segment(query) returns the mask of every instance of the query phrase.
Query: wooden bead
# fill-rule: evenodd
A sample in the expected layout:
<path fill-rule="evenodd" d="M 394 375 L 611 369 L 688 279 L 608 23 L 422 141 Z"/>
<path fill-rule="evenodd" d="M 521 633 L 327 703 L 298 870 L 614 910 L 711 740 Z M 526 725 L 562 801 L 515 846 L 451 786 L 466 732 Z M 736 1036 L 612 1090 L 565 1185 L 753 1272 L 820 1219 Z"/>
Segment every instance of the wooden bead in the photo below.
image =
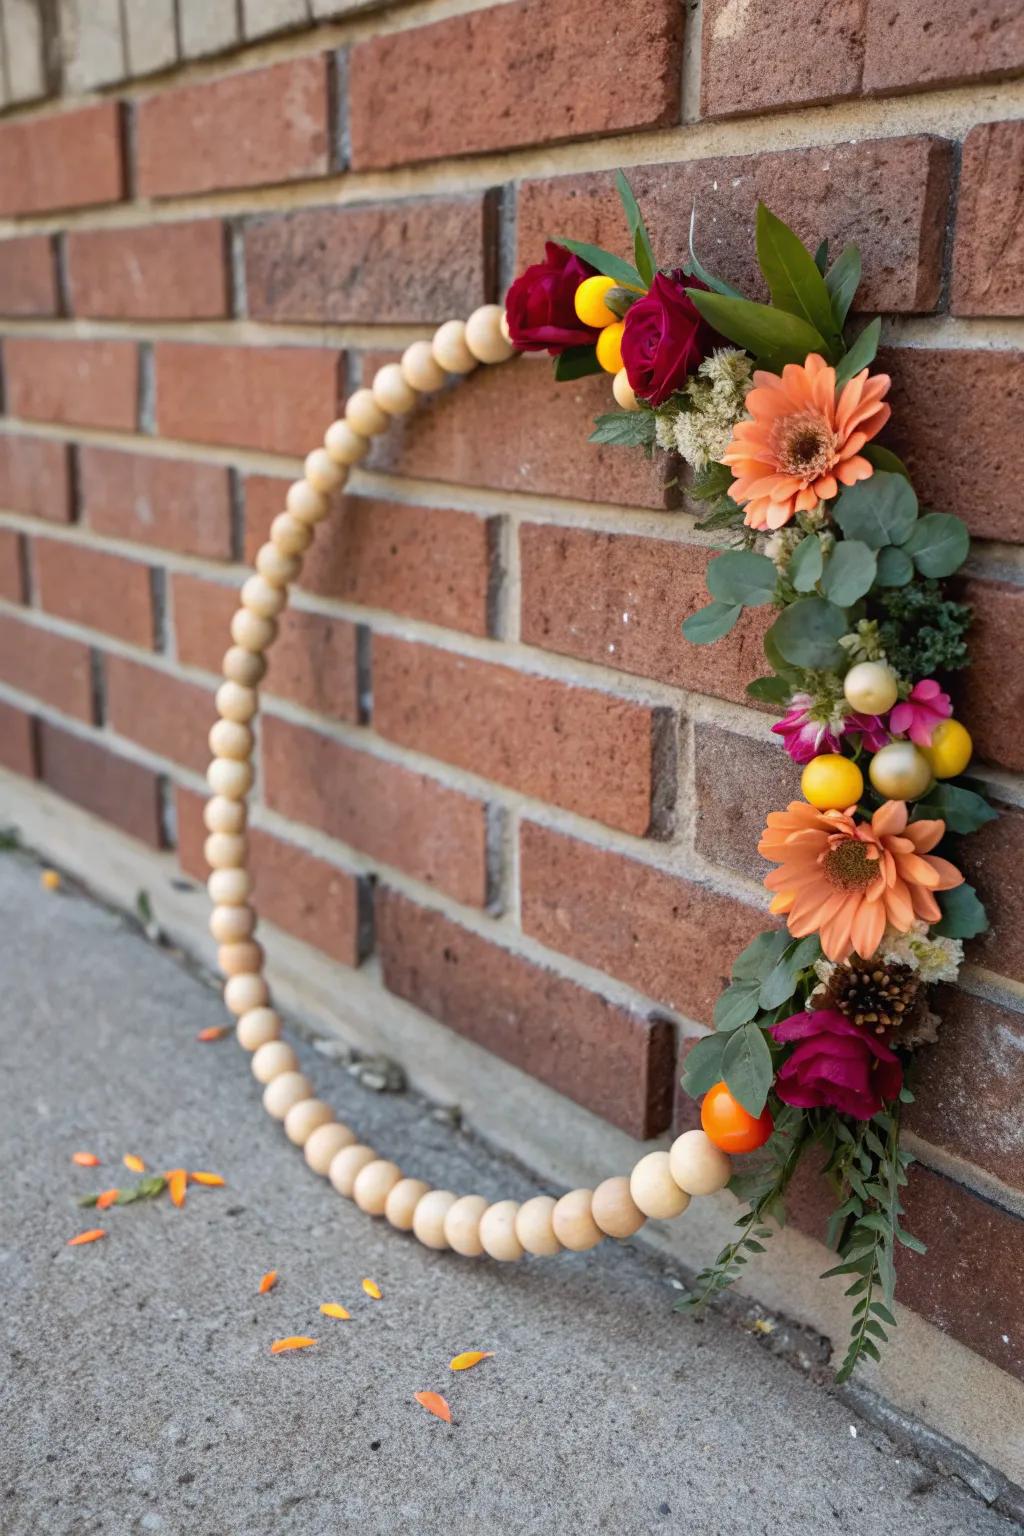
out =
<path fill-rule="evenodd" d="M 484 1253 L 479 1234 L 480 1220 L 489 1203 L 483 1196 L 470 1195 L 458 1198 L 446 1213 L 444 1224 L 444 1234 L 447 1244 L 456 1252 L 465 1257 L 479 1257 Z"/>
<path fill-rule="evenodd" d="M 449 1210 L 456 1202 L 457 1196 L 450 1191 L 434 1189 L 424 1195 L 418 1203 L 413 1216 L 412 1230 L 419 1243 L 436 1251 L 446 1249 L 448 1244 L 444 1231 L 445 1220 Z"/>
<path fill-rule="evenodd" d="M 230 977 L 259 972 L 264 962 L 264 951 L 260 944 L 252 940 L 244 940 L 237 942 L 221 945 L 218 950 L 218 967 L 223 975 Z"/>
<path fill-rule="evenodd" d="M 301 560 L 295 555 L 284 552 L 272 541 L 267 541 L 258 549 L 255 561 L 256 571 L 272 586 L 284 588 L 296 579 L 301 570 Z"/>
<path fill-rule="evenodd" d="M 224 993 L 225 1005 L 231 1013 L 237 1016 L 267 1003 L 269 999 L 269 990 L 262 976 L 254 972 L 232 975 L 225 984 Z"/>
<path fill-rule="evenodd" d="M 364 437 L 371 437 L 383 433 L 390 423 L 390 416 L 375 401 L 372 390 L 368 388 L 360 388 L 349 397 L 345 409 L 345 420 L 354 431 Z"/>
<path fill-rule="evenodd" d="M 226 651 L 222 663 L 222 673 L 228 681 L 253 689 L 262 679 L 266 671 L 266 661 L 264 657 L 240 646 L 232 646 Z"/>
<path fill-rule="evenodd" d="M 461 320 L 453 319 L 442 324 L 435 333 L 431 344 L 434 357 L 437 362 L 447 373 L 460 375 L 470 373 L 476 365 L 476 361 L 466 342 L 465 335 L 466 326 Z"/>
<path fill-rule="evenodd" d="M 552 1220 L 556 1202 L 553 1197 L 542 1195 L 531 1198 L 521 1205 L 516 1217 L 515 1228 L 516 1238 L 528 1253 L 538 1256 L 551 1256 L 561 1251 L 561 1246 L 555 1234 Z"/>
<path fill-rule="evenodd" d="M 323 496 L 330 495 L 344 484 L 347 477 L 347 468 L 335 462 L 323 447 L 308 453 L 304 462 L 304 473 L 306 481 L 312 488 Z"/>
<path fill-rule="evenodd" d="M 427 393 L 440 389 L 445 382 L 447 375 L 435 358 L 430 342 L 422 340 L 411 343 L 403 354 L 400 365 L 403 377 L 412 388 L 421 393 Z"/>
<path fill-rule="evenodd" d="M 612 390 L 615 401 L 625 411 L 633 412 L 640 409 L 639 403 L 633 390 L 629 383 L 625 368 L 621 368 L 614 376 Z"/>
<path fill-rule="evenodd" d="M 572 1251 L 586 1251 L 600 1243 L 605 1235 L 592 1218 L 592 1191 L 588 1189 L 576 1189 L 562 1196 L 556 1204 L 552 1216 L 552 1224 L 555 1235 L 562 1246 Z"/>
<path fill-rule="evenodd" d="M 727 1185 L 732 1175 L 732 1163 L 730 1157 L 713 1143 L 702 1129 L 693 1129 L 682 1134 L 675 1140 L 669 1152 L 671 1177 L 678 1186 L 692 1196 L 706 1196 L 717 1192 Z"/>
<path fill-rule="evenodd" d="M 275 1010 L 264 1006 L 252 1010 L 241 1016 L 236 1027 L 236 1037 L 240 1046 L 247 1051 L 257 1052 L 263 1045 L 276 1042 L 281 1034 L 281 1021 Z"/>
<path fill-rule="evenodd" d="M 236 943 L 251 937 L 256 925 L 256 915 L 251 906 L 216 906 L 211 913 L 208 926 L 211 935 L 218 944 Z"/>
<path fill-rule="evenodd" d="M 290 1071 L 279 1074 L 265 1087 L 263 1095 L 263 1107 L 272 1118 L 283 1121 L 292 1107 L 301 1102 L 312 1098 L 312 1086 L 306 1076 L 299 1071 Z"/>
<path fill-rule="evenodd" d="M 245 761 L 251 756 L 253 747 L 253 735 L 248 726 L 228 719 L 220 719 L 214 724 L 209 733 L 208 742 L 212 754 L 216 757 L 222 757 Z"/>
<path fill-rule="evenodd" d="M 314 525 L 325 517 L 329 509 L 327 497 L 306 480 L 292 482 L 287 492 L 285 500 L 286 511 L 298 521 L 308 525 Z M 323 455 L 327 460 L 326 450 L 319 450 Z"/>
<path fill-rule="evenodd" d="M 252 878 L 246 869 L 226 869 L 214 871 L 207 881 L 207 889 L 211 902 L 216 906 L 241 906 L 247 902 L 252 890 Z"/>
<path fill-rule="evenodd" d="M 246 580 L 242 587 L 240 596 L 246 610 L 262 619 L 274 619 L 287 603 L 287 594 L 281 587 L 271 585 L 262 575 L 253 575 Z"/>
<path fill-rule="evenodd" d="M 247 818 L 247 808 L 243 801 L 229 799 L 219 796 L 214 796 L 205 803 L 203 813 L 204 824 L 209 832 L 239 833 L 245 829 Z"/>
<path fill-rule="evenodd" d="M 520 1208 L 519 1203 L 513 1200 L 504 1200 L 489 1206 L 480 1218 L 479 1237 L 484 1250 L 491 1258 L 501 1262 L 509 1262 L 521 1259 L 525 1250 L 516 1235 L 515 1226 L 516 1218 Z"/>
<path fill-rule="evenodd" d="M 468 318 L 465 324 L 465 341 L 469 351 L 478 362 L 493 365 L 507 360 L 515 350 L 502 333 L 501 322 L 505 310 L 497 304 L 487 304 L 476 309 Z"/>
<path fill-rule="evenodd" d="M 259 615 L 245 606 L 236 611 L 231 621 L 230 630 L 232 638 L 241 648 L 261 653 L 272 644 L 277 632 L 277 626 L 272 618 Z"/>
<path fill-rule="evenodd" d="M 291 1045 L 281 1039 L 274 1039 L 258 1047 L 252 1056 L 251 1067 L 252 1072 L 257 1081 L 265 1085 L 284 1072 L 296 1072 L 299 1066 L 298 1059 Z"/>
<path fill-rule="evenodd" d="M 420 1201 L 430 1190 L 429 1184 L 422 1180 L 411 1178 L 402 1178 L 389 1192 L 385 1205 L 384 1215 L 391 1226 L 400 1231 L 411 1231 L 416 1208 Z"/>
<path fill-rule="evenodd" d="M 630 1176 L 630 1194 L 635 1204 L 645 1216 L 654 1219 L 670 1219 L 679 1215 L 687 1208 L 691 1197 L 679 1188 L 671 1176 L 669 1162 L 669 1152 L 655 1151 L 648 1154 L 637 1163 Z"/>
<path fill-rule="evenodd" d="M 334 462 L 343 466 L 352 466 L 362 461 L 367 455 L 370 445 L 369 438 L 354 428 L 347 419 L 338 419 L 328 428 L 324 439 L 326 451 Z"/>
<path fill-rule="evenodd" d="M 209 764 L 206 775 L 207 783 L 216 796 L 232 800 L 242 800 L 250 789 L 253 781 L 253 771 L 251 763 L 232 759 L 217 757 Z"/>
<path fill-rule="evenodd" d="M 311 1134 L 319 1127 L 328 1124 L 333 1119 L 333 1112 L 328 1104 L 315 1098 L 310 1098 L 299 1101 L 290 1108 L 284 1118 L 284 1128 L 287 1138 L 295 1145 L 303 1147 Z"/>
<path fill-rule="evenodd" d="M 247 841 L 243 834 L 211 833 L 204 841 L 204 857 L 212 870 L 239 868 L 244 867 L 246 861 Z"/>
<path fill-rule="evenodd" d="M 285 510 L 276 516 L 270 526 L 270 538 L 275 548 L 288 557 L 301 556 L 308 548 L 312 542 L 314 535 L 312 527 L 307 523 L 301 521 Z"/>
<path fill-rule="evenodd" d="M 258 710 L 258 696 L 255 689 L 230 680 L 221 684 L 216 693 L 216 707 L 222 719 L 243 724 L 249 723 Z"/>
<path fill-rule="evenodd" d="M 634 1201 L 630 1193 L 630 1180 L 623 1175 L 604 1180 L 594 1191 L 591 1206 L 591 1213 L 596 1224 L 606 1235 L 621 1240 L 631 1237 L 643 1226 L 646 1218 Z"/>
<path fill-rule="evenodd" d="M 332 1159 L 328 1171 L 329 1180 L 338 1193 L 347 1198 L 351 1198 L 356 1177 L 361 1169 L 377 1159 L 377 1153 L 367 1145 L 360 1143 L 352 1143 L 339 1150 Z"/>
<path fill-rule="evenodd" d="M 401 1169 L 393 1162 L 378 1158 L 360 1170 L 353 1185 L 353 1198 L 359 1209 L 372 1216 L 384 1216 L 388 1193 L 402 1178 Z"/>
<path fill-rule="evenodd" d="M 311 1132 L 304 1145 L 304 1155 L 308 1166 L 318 1175 L 326 1177 L 333 1159 L 339 1151 L 348 1146 L 356 1144 L 357 1138 L 355 1133 L 344 1123 L 330 1121 L 319 1126 Z"/>
<path fill-rule="evenodd" d="M 417 402 L 417 392 L 405 381 L 400 364 L 390 363 L 382 366 L 375 375 L 372 386 L 373 398 L 380 408 L 392 416 L 405 415 L 413 409 Z"/>

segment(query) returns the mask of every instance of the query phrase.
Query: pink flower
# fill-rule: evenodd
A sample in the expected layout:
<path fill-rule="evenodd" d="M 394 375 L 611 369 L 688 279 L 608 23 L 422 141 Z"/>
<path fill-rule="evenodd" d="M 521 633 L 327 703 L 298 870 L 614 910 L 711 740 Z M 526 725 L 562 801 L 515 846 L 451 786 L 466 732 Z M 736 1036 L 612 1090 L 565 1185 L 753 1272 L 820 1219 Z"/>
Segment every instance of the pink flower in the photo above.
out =
<path fill-rule="evenodd" d="M 920 747 L 929 747 L 935 730 L 939 723 L 953 714 L 951 700 L 936 681 L 929 679 L 916 683 L 907 700 L 894 706 L 889 714 L 889 729 L 895 735 L 908 734 L 911 740 Z"/>
<path fill-rule="evenodd" d="M 844 733 L 861 734 L 863 748 L 873 753 L 880 750 L 890 741 L 890 734 L 881 716 L 852 712 L 844 718 Z"/>
<path fill-rule="evenodd" d="M 839 751 L 841 738 L 844 734 L 861 734 L 864 748 L 873 752 L 887 744 L 889 736 L 880 717 L 851 713 L 845 716 L 837 729 L 812 717 L 811 710 L 813 703 L 812 697 L 804 692 L 792 695 L 785 717 L 770 729 L 782 737 L 785 748 L 795 763 L 802 765 L 821 753 L 834 753 Z"/>
<path fill-rule="evenodd" d="M 886 1104 L 898 1096 L 903 1082 L 903 1068 L 896 1054 L 876 1036 L 835 1010 L 826 1009 L 796 1014 L 771 1027 L 771 1034 L 778 1043 L 800 1042 L 778 1071 L 774 1089 L 783 1102 L 802 1108 L 826 1107 L 859 1120 L 869 1120 Z"/>

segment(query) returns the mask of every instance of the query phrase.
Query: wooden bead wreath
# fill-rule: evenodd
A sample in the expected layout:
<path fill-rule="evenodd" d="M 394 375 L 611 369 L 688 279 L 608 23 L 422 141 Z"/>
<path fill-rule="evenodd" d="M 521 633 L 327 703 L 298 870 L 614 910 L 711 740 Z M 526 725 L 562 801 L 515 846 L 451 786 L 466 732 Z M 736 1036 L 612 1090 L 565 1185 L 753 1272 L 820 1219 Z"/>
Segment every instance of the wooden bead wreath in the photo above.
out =
<path fill-rule="evenodd" d="M 492 304 L 441 325 L 431 341 L 412 342 L 399 362 L 380 367 L 370 388 L 359 388 L 304 463 L 304 478 L 292 484 L 241 592 L 216 698 L 219 716 L 208 737 L 213 757 L 206 776 L 212 795 L 204 810 L 212 934 L 218 944 L 226 1007 L 237 1017 L 236 1039 L 252 1056 L 252 1072 L 264 1087 L 263 1106 L 304 1153 L 307 1164 L 362 1210 L 414 1235 L 427 1248 L 502 1261 L 590 1249 L 607 1236 L 626 1240 L 647 1220 L 681 1216 L 693 1197 L 723 1190 L 731 1176 L 731 1159 L 701 1130 L 686 1131 L 670 1147 L 645 1154 L 628 1176 L 609 1177 L 595 1189 L 574 1189 L 557 1200 L 544 1194 L 522 1203 L 436 1189 L 377 1155 L 315 1095 L 270 1003 L 262 946 L 253 939 L 257 916 L 250 900 L 253 883 L 247 870 L 246 799 L 253 781 L 251 723 L 259 709 L 258 686 L 266 670 L 264 654 L 276 638 L 277 622 L 318 525 L 328 514 L 328 497 L 345 483 L 349 469 L 366 457 L 372 439 L 452 376 L 467 375 L 479 364 L 496 365 L 514 355 L 502 307 Z"/>

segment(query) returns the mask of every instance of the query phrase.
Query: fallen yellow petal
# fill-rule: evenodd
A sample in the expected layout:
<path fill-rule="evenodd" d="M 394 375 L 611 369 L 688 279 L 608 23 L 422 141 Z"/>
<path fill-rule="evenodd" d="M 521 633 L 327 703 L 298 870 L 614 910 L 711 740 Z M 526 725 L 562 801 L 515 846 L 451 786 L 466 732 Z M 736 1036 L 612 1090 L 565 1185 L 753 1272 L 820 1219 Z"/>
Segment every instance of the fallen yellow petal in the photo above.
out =
<path fill-rule="evenodd" d="M 223 1177 L 215 1173 L 199 1171 L 200 1172 L 192 1172 L 189 1176 L 194 1183 L 209 1187 L 224 1187 L 225 1181 Z"/>
<path fill-rule="evenodd" d="M 259 1294 L 264 1294 L 270 1291 L 277 1284 L 278 1273 L 275 1269 L 265 1273 L 260 1280 L 258 1288 Z"/>
<path fill-rule="evenodd" d="M 382 1293 L 378 1285 L 372 1279 L 363 1279 L 362 1284 L 363 1291 L 370 1297 L 378 1300 L 382 1299 Z"/>
<path fill-rule="evenodd" d="M 143 1159 L 134 1154 L 125 1154 L 122 1160 L 125 1167 L 131 1171 L 140 1174 L 146 1172 L 146 1166 Z"/>
<path fill-rule="evenodd" d="M 444 1397 L 437 1393 L 430 1391 L 423 1391 L 414 1393 L 415 1400 L 429 1412 L 446 1422 L 451 1422 L 451 1409 Z"/>
<path fill-rule="evenodd" d="M 185 1202 L 188 1176 L 185 1169 L 173 1169 L 166 1175 L 168 1191 L 172 1202 L 176 1207 L 182 1207 Z"/>
<path fill-rule="evenodd" d="M 68 1246 L 76 1246 L 90 1243 L 104 1238 L 108 1235 L 104 1229 L 89 1229 L 66 1241 Z"/>
<path fill-rule="evenodd" d="M 320 1305 L 319 1310 L 323 1315 L 340 1320 L 349 1320 L 351 1316 L 350 1312 L 338 1303 L 324 1303 Z"/>
<path fill-rule="evenodd" d="M 313 1338 L 306 1336 L 291 1336 L 273 1341 L 270 1348 L 273 1355 L 293 1350 L 304 1349 L 312 1346 L 317 1342 Z"/>
<path fill-rule="evenodd" d="M 55 891 L 60 888 L 61 882 L 61 877 L 57 871 L 48 868 L 42 871 L 40 877 L 40 882 L 43 888 L 48 891 Z"/>
<path fill-rule="evenodd" d="M 494 1352 L 486 1351 L 468 1351 L 456 1355 L 450 1362 L 449 1367 L 451 1371 L 461 1371 L 471 1368 L 487 1358 L 491 1358 Z"/>

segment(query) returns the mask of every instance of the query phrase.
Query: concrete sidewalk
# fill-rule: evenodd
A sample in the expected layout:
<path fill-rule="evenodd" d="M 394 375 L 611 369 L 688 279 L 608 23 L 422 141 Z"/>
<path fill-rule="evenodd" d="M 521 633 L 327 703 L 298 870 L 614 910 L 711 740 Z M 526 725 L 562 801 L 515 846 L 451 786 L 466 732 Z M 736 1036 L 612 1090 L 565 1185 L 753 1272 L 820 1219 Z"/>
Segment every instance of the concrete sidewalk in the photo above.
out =
<path fill-rule="evenodd" d="M 30 860 L 0 857 L 2 1104 L 0 1115 L 0 1250 L 5 1363 L 0 1391 L 0 1531 L 5 1536 L 154 1532 L 225 1536 L 415 1533 L 665 1533 L 895 1536 L 1009 1536 L 1019 1528 L 852 1417 L 850 1408 L 717 1315 L 696 1323 L 673 1314 L 670 1278 L 654 1259 L 610 1243 L 593 1253 L 504 1267 L 429 1253 L 366 1217 L 314 1176 L 259 1106 L 259 1090 L 234 1042 L 196 1044 L 197 1030 L 224 1021 L 219 999 L 172 956 L 146 943 L 126 922 L 77 893 L 46 893 Z M 413 1096 L 370 1094 L 335 1064 L 305 1047 L 318 1090 L 383 1153 L 453 1189 L 526 1196 L 529 1178 L 439 1120 Z M 192 1190 L 180 1212 L 165 1199 L 96 1214 L 76 1208 L 77 1194 L 130 1180 L 119 1159 L 136 1151 L 155 1169 L 181 1165 L 223 1173 L 226 1190 Z M 412 1398 L 422 1388 L 443 1392 L 453 1406 L 453 1426 L 429 1417 Z M 447 1371 L 449 1357 L 468 1348 L 494 1350 L 494 1358 L 459 1376 Z M 270 1340 L 294 1332 L 314 1335 L 316 1348 L 272 1358 Z M 105 1242 L 68 1249 L 67 1237 L 97 1223 L 110 1232 Z M 350 1323 L 320 1317 L 318 1304 L 333 1299 L 351 1308 Z M 84 1171 L 69 1162 L 75 1150 L 96 1151 L 104 1166 Z M 275 1267 L 282 1278 L 268 1296 L 255 1294 L 260 1274 Z M 364 1275 L 377 1280 L 385 1299 L 373 1303 L 359 1289 Z"/>

